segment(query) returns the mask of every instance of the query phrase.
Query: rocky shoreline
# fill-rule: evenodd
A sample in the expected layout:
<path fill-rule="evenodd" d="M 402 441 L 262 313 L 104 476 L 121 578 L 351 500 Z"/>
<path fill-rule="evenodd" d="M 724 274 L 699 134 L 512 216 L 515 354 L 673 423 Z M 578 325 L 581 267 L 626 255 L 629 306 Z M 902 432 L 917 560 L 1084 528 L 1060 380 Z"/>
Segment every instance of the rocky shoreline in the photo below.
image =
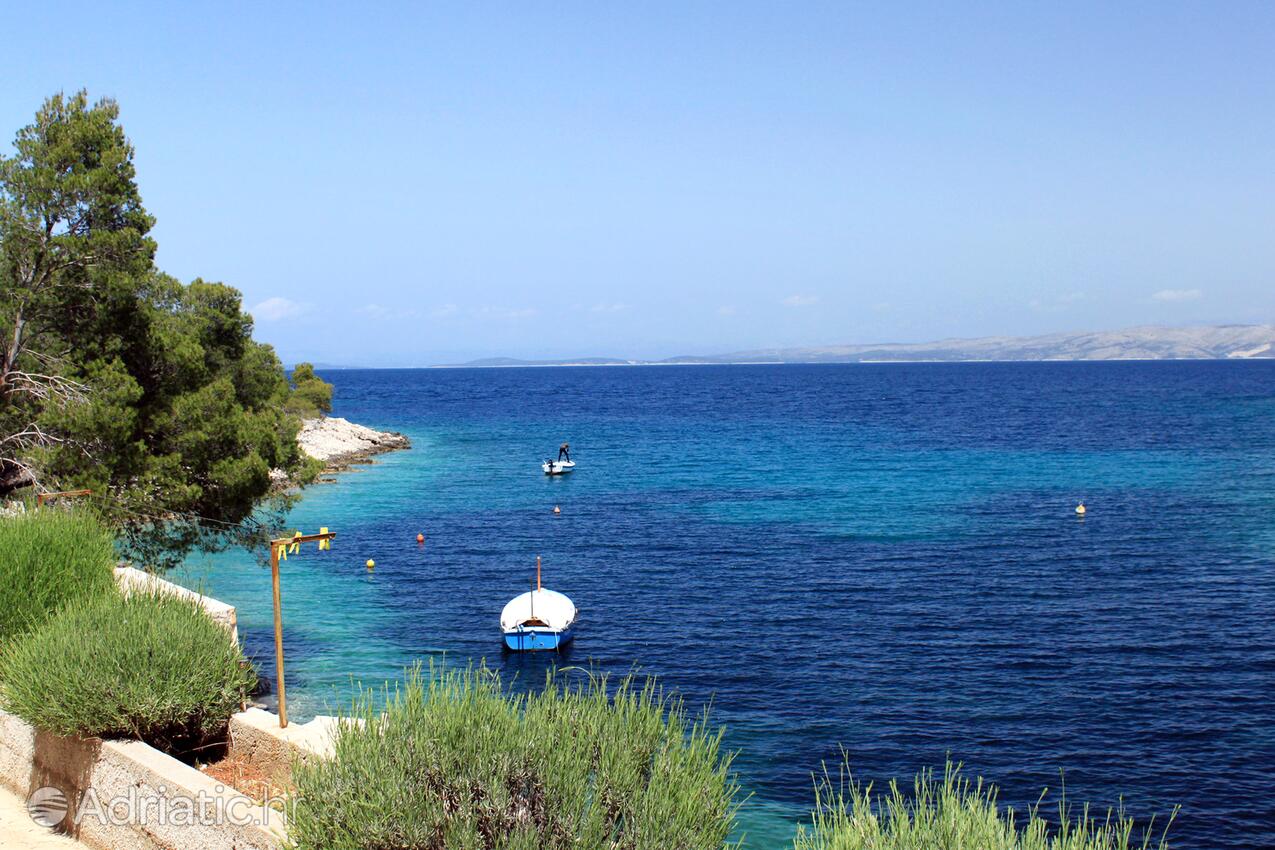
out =
<path fill-rule="evenodd" d="M 396 432 L 380 432 L 338 417 L 324 417 L 304 421 L 296 439 L 304 454 L 323 463 L 325 473 L 342 471 L 355 464 L 369 463 L 375 455 L 411 447 L 408 437 Z"/>

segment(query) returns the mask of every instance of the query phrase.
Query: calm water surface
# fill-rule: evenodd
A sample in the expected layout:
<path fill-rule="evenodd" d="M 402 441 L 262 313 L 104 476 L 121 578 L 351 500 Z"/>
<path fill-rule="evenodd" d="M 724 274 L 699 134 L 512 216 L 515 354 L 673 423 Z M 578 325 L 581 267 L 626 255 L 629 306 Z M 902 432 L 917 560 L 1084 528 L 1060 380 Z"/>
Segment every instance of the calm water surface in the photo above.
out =
<path fill-rule="evenodd" d="M 1275 838 L 1275 362 L 972 364 L 333 371 L 337 416 L 409 434 L 415 447 L 306 493 L 291 521 L 308 531 L 327 525 L 340 533 L 332 552 L 291 558 L 283 567 L 290 713 L 299 719 L 346 704 L 354 682 L 382 683 L 417 658 L 441 654 L 458 663 L 481 657 L 524 684 L 539 683 L 549 658 L 500 655 L 498 614 L 505 601 L 528 587 L 537 553 L 544 557 L 546 585 L 570 594 L 583 614 L 568 664 L 655 674 L 726 724 L 743 784 L 754 795 L 742 816 L 752 849 L 781 846 L 810 802 L 810 773 L 845 749 L 858 776 L 880 781 L 954 758 L 1003 786 L 1002 800 L 1022 808 L 1065 774 L 1068 798 L 1145 815 L 1184 806 L 1172 834 L 1180 847 L 1265 847 Z M 181 579 L 239 607 L 242 636 L 268 676 L 274 676 L 268 572 L 244 552 L 192 557 Z M 581 467 L 571 477 L 546 479 L 537 465 L 567 438 Z"/>

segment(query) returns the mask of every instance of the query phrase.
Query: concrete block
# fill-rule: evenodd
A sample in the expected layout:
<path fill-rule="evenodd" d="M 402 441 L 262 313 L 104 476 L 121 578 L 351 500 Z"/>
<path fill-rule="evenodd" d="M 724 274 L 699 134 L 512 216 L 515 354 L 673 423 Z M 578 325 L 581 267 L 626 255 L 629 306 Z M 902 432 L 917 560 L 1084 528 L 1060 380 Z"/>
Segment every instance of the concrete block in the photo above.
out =
<path fill-rule="evenodd" d="M 257 708 L 251 708 L 230 717 L 230 756 L 239 758 L 263 771 L 278 784 L 290 785 L 292 781 L 292 767 L 294 759 L 303 762 L 332 756 L 335 736 L 339 721 L 335 717 L 319 716 L 304 724 L 291 723 L 287 728 L 280 728 L 278 715 Z"/>

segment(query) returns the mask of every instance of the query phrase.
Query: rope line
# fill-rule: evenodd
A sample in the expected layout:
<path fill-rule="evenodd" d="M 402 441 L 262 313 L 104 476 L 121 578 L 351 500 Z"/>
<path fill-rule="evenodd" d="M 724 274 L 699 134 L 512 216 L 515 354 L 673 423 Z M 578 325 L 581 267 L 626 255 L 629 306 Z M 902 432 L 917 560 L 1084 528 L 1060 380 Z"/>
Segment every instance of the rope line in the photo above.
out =
<path fill-rule="evenodd" d="M 109 502 L 118 510 L 134 517 L 160 523 L 169 521 L 178 518 L 197 523 L 217 525 L 229 529 L 244 531 L 249 533 L 266 531 L 261 522 L 251 517 L 236 523 L 203 516 L 192 512 L 180 511 L 166 511 L 164 516 L 141 512 L 127 506 L 120 500 L 103 493 L 93 493 L 90 497 Z"/>

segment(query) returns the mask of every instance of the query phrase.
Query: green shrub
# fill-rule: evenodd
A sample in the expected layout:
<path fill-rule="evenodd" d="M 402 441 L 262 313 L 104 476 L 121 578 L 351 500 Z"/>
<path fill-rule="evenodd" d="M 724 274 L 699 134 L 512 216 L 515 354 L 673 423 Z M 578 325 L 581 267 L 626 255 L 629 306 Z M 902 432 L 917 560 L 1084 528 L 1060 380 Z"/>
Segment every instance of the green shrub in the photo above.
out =
<path fill-rule="evenodd" d="M 292 387 L 292 391 L 285 406 L 285 412 L 301 418 L 314 418 L 322 414 L 330 413 L 332 408 L 333 386 L 315 375 L 312 363 L 297 363 L 289 377 Z"/>
<path fill-rule="evenodd" d="M 1012 808 L 999 809 L 996 786 L 961 776 L 960 766 L 948 762 L 941 782 L 932 771 L 923 771 L 915 780 L 910 798 L 893 781 L 886 796 L 873 798 L 871 786 L 861 786 L 844 768 L 836 785 L 827 773 L 816 785 L 816 808 L 810 825 L 799 827 L 793 850 L 919 850 L 926 847 L 936 850 L 1124 850 L 1168 846 L 1165 838 L 1172 816 L 1158 840 L 1154 838 L 1154 820 L 1135 838 L 1135 823 L 1122 811 L 1108 811 L 1103 819 L 1092 818 L 1087 805 L 1075 819 L 1064 797 L 1059 804 L 1057 821 L 1052 824 L 1040 816 L 1037 807 L 1030 807 L 1024 823 L 1018 824 Z"/>
<path fill-rule="evenodd" d="M 113 593 L 71 603 L 43 626 L 18 641 L 0 662 L 0 705 L 38 727 L 63 735 L 140 739 L 172 755 L 183 757 L 224 734 L 230 715 L 240 709 L 257 677 L 228 631 L 210 619 L 196 601 L 156 591 L 123 594 Z"/>
<path fill-rule="evenodd" d="M 287 400 L 284 405 L 284 412 L 290 416 L 300 420 L 314 419 L 322 416 L 321 411 L 311 402 L 293 393 Z"/>
<path fill-rule="evenodd" d="M 87 511 L 68 512 L 54 508 L 44 508 L 0 520 L 0 655 L 4 645 L 17 636 L 39 627 L 61 606 L 73 600 L 110 592 L 115 586 L 113 573 L 114 557 L 112 535 Z"/>
<path fill-rule="evenodd" d="M 341 723 L 332 760 L 297 766 L 293 774 L 298 793 L 288 827 L 297 848 L 487 848 L 491 850 L 547 850 L 551 848 L 724 848 L 734 820 L 737 787 L 730 771 L 730 755 L 721 753 L 721 731 L 711 729 L 705 720 L 689 721 L 679 701 L 665 699 L 652 682 L 640 688 L 626 678 L 609 698 L 605 680 L 566 687 L 550 676 L 544 691 L 534 695 L 505 694 L 495 676 L 484 668 L 437 673 L 432 667 L 427 682 L 417 667 L 402 688 L 387 696 L 384 716 L 379 718 L 366 698 L 356 716 Z"/>
<path fill-rule="evenodd" d="M 323 413 L 330 413 L 332 406 L 333 385 L 316 378 L 310 380 L 297 383 L 294 392 L 294 397 L 302 400 Z"/>

